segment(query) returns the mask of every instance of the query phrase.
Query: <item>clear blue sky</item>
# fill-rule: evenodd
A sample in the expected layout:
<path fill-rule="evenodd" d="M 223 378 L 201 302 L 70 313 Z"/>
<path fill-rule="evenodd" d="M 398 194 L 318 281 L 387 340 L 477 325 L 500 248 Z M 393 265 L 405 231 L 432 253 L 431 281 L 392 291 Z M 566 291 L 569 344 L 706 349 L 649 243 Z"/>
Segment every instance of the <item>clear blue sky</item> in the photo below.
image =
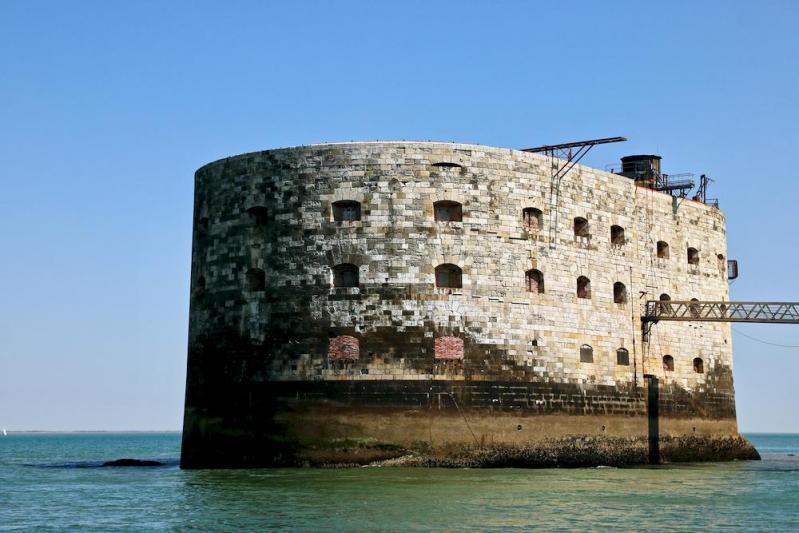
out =
<path fill-rule="evenodd" d="M 585 161 L 600 168 L 628 153 L 662 153 L 665 171 L 707 173 L 715 179 L 712 190 L 728 217 L 729 256 L 741 261 L 742 277 L 731 286 L 734 300 L 799 300 L 796 162 L 799 82 L 799 2 L 431 2 L 49 2 L 4 0 L 0 5 L 0 423 L 10 429 L 177 429 L 181 426 L 186 353 L 193 173 L 200 165 L 224 156 L 273 147 L 341 140 L 428 139 L 517 147 L 615 135 L 629 136 L 631 142 L 598 148 Z M 745 431 L 799 431 L 799 403 L 795 395 L 799 350 L 771 347 L 734 334 L 735 372 L 740 427 Z M 738 325 L 735 330 L 772 342 L 799 346 L 799 326 Z"/>

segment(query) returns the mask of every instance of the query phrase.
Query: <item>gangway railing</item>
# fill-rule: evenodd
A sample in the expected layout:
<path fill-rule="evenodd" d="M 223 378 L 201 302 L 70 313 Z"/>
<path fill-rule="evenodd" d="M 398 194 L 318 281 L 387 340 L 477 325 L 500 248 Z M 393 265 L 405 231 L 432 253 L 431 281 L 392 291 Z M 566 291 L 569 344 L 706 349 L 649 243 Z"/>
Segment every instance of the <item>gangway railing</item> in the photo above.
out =
<path fill-rule="evenodd" d="M 642 322 L 644 340 L 647 340 L 652 325 L 660 321 L 729 322 L 786 324 L 799 324 L 799 302 L 752 302 L 730 301 L 682 301 L 663 300 L 659 301 L 647 301 Z"/>
<path fill-rule="evenodd" d="M 725 301 L 647 301 L 644 321 L 656 322 L 661 320 L 678 321 L 748 322 L 753 323 L 778 323 L 799 324 L 799 302 L 747 302 Z"/>

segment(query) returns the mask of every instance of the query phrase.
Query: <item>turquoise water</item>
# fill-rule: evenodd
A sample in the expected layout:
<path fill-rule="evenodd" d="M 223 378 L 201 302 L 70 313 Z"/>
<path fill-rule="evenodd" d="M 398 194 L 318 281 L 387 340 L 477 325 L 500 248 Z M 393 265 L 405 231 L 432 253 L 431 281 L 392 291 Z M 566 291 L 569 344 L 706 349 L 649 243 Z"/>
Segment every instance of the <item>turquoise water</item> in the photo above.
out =
<path fill-rule="evenodd" d="M 13 434 L 0 438 L 0 531 L 33 530 L 202 530 L 227 531 L 279 528 L 298 530 L 412 530 L 601 529 L 613 528 L 693 530 L 711 528 L 740 528 L 750 530 L 799 530 L 799 435 L 747 435 L 763 456 L 764 461 L 621 469 L 477 470 L 366 468 L 331 470 L 305 469 L 181 471 L 177 465 L 181 435 L 139 433 Z M 125 457 L 165 461 L 164 467 L 138 468 L 102 468 L 100 462 Z"/>

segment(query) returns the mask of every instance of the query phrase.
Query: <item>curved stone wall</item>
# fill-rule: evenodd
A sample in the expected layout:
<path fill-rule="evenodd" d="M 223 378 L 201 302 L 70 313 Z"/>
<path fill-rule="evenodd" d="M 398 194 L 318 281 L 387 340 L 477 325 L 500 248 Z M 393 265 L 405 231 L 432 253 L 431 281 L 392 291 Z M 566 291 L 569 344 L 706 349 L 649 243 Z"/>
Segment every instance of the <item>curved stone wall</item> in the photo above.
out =
<path fill-rule="evenodd" d="M 369 142 L 310 146 L 266 151 L 223 159 L 198 169 L 196 180 L 184 465 L 272 464 L 341 439 L 373 439 L 409 450 L 415 444 L 503 442 L 521 446 L 545 438 L 582 433 L 631 437 L 646 433 L 645 373 L 660 377 L 662 428 L 666 435 L 736 435 L 730 330 L 728 324 L 659 323 L 647 343 L 642 341 L 640 319 L 645 301 L 665 295 L 674 300 L 727 300 L 725 218 L 716 208 L 638 187 L 626 178 L 580 165 L 562 180 L 556 210 L 550 180 L 552 159 L 518 151 L 473 145 L 421 142 Z M 407 414 L 446 417 L 421 429 Z M 668 257 L 658 257 L 658 241 L 668 242 Z M 558 423 L 528 432 L 548 416 Z M 673 357 L 673 370 L 664 369 L 665 356 Z"/>

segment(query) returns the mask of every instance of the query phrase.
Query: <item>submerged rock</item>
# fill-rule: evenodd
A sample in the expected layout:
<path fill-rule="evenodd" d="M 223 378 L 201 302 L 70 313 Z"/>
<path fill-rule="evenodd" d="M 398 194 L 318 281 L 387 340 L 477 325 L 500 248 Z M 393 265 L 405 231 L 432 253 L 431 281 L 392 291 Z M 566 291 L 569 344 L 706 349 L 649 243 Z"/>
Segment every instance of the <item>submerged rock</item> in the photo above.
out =
<path fill-rule="evenodd" d="M 152 460 L 143 460 L 127 458 L 119 459 L 105 462 L 101 465 L 104 467 L 115 467 L 119 466 L 130 467 L 140 467 L 163 466 L 163 463 L 158 461 Z"/>

